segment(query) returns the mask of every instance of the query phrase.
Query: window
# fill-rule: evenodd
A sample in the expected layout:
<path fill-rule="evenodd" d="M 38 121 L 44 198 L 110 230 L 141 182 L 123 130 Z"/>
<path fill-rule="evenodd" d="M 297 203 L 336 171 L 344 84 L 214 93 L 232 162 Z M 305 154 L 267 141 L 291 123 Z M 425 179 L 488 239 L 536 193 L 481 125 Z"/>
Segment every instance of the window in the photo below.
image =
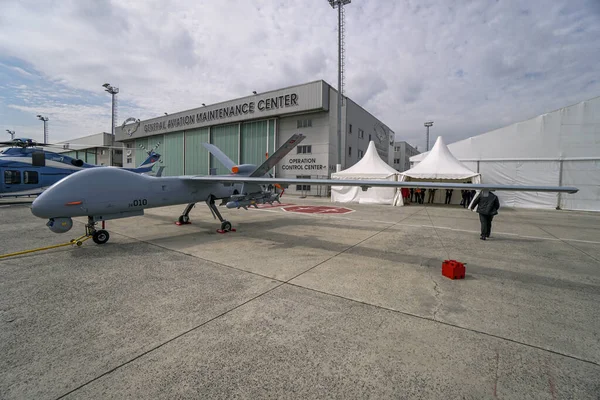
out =
<path fill-rule="evenodd" d="M 126 148 L 131 148 L 131 143 L 126 143 Z"/>
<path fill-rule="evenodd" d="M 39 183 L 39 179 L 38 172 L 36 171 L 24 171 L 23 177 L 24 179 L 24 183 L 27 184 L 37 184 Z"/>
<path fill-rule="evenodd" d="M 364 139 L 364 131 L 361 129 L 359 129 L 358 132 L 358 137 L 362 139 L 363 137 Z"/>
<path fill-rule="evenodd" d="M 400 159 L 395 158 L 393 163 L 396 164 L 400 164 Z"/>
<path fill-rule="evenodd" d="M 296 190 L 299 191 L 310 191 L 311 189 L 311 185 L 296 185 Z M 296 176 L 297 179 L 310 179 L 310 176 L 308 175 L 304 175 L 306 176 Z"/>
<path fill-rule="evenodd" d="M 351 147 L 349 147 L 348 150 L 348 156 L 351 156 L 352 154 Z"/>
<path fill-rule="evenodd" d="M 349 129 L 348 133 L 351 134 L 352 132 L 352 124 L 349 124 Z"/>
<path fill-rule="evenodd" d="M 128 163 L 132 163 L 132 158 L 127 158 L 126 161 Z"/>
<path fill-rule="evenodd" d="M 362 150 L 358 150 L 358 157 L 360 160 L 363 156 L 363 154 L 364 154 Z"/>
<path fill-rule="evenodd" d="M 297 120 L 297 128 L 301 128 L 312 127 L 312 120 L 310 119 L 306 119 L 304 120 Z"/>
<path fill-rule="evenodd" d="M 122 155 L 122 150 L 115 150 L 115 155 Z"/>
<path fill-rule="evenodd" d="M 20 184 L 21 182 L 21 178 L 20 173 L 19 171 L 9 170 L 5 170 L 4 174 L 4 178 L 5 184 Z"/>
<path fill-rule="evenodd" d="M 310 145 L 303 145 L 301 146 L 297 146 L 297 154 L 310 154 L 312 151 L 312 146 Z"/>
<path fill-rule="evenodd" d="M 397 147 L 394 147 L 394 151 L 397 151 L 395 152 L 401 151 L 401 148 L 399 146 L 395 146 Z"/>

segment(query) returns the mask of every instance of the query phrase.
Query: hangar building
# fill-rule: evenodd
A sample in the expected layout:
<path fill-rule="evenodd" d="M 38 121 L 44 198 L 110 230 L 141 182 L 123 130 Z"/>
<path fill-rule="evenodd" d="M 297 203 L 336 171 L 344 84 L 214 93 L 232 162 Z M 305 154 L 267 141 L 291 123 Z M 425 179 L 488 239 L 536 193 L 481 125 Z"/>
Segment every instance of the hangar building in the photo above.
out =
<path fill-rule="evenodd" d="M 57 145 L 62 145 L 62 149 L 51 148 L 47 149 L 64 155 L 78 159 L 90 164 L 105 165 L 110 165 L 109 147 L 111 146 L 111 134 L 103 132 L 87 136 L 66 141 L 58 142 Z M 115 149 L 113 155 L 113 166 L 122 167 L 122 150 Z"/>
<path fill-rule="evenodd" d="M 133 167 L 146 157 L 142 147 L 149 149 L 160 143 L 158 151 L 162 156 L 162 165 L 166 167 L 163 174 L 169 176 L 223 174 L 230 173 L 201 144 L 207 142 L 216 145 L 235 162 L 259 165 L 286 140 L 295 133 L 303 133 L 307 138 L 284 158 L 272 172 L 277 176 L 292 178 L 328 178 L 335 170 L 337 162 L 337 91 L 323 80 L 316 81 L 200 107 L 143 121 L 135 120 L 115 129 L 115 141 L 124 143 L 123 167 Z M 342 109 L 342 169 L 352 166 L 364 155 L 370 140 L 374 141 L 379 155 L 391 165 L 393 161 L 394 133 L 383 123 L 349 98 L 344 98 Z M 327 195 L 326 188 L 303 185 L 287 189 L 292 193 L 300 193 L 314 195 Z"/>

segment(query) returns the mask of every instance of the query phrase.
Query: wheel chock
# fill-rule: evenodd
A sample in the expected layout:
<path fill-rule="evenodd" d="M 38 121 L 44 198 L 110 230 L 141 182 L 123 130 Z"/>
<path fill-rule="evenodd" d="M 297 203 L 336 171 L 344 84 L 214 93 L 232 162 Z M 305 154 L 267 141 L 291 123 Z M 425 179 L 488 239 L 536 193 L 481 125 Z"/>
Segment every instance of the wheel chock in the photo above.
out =
<path fill-rule="evenodd" d="M 230 232 L 236 232 L 236 229 L 234 228 L 232 228 L 228 231 L 226 231 L 221 229 L 217 229 L 216 232 L 222 234 L 224 234 Z"/>

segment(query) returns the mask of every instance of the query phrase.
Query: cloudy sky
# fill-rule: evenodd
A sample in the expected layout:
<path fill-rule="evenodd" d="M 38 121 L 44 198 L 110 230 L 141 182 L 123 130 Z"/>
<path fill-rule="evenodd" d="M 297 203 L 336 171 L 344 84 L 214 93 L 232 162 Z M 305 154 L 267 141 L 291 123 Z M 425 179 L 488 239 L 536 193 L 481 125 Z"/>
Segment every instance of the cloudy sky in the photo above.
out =
<path fill-rule="evenodd" d="M 247 95 L 255 90 L 260 92 L 322 79 L 337 88 L 337 14 L 325 0 L 67 0 L 0 0 L 0 138 L 9 139 L 6 129 L 15 130 L 18 136 L 42 140 L 43 124 L 35 117 L 39 113 L 49 117 L 49 141 L 59 141 L 110 130 L 110 96 L 101 86 L 105 81 L 120 88 L 118 125 L 128 117 L 145 119 Z M 346 8 L 346 94 L 395 130 L 397 139 L 425 148 L 424 120 L 432 119 L 431 144 L 439 134 L 450 143 L 600 95 L 600 0 L 353 0 Z"/>

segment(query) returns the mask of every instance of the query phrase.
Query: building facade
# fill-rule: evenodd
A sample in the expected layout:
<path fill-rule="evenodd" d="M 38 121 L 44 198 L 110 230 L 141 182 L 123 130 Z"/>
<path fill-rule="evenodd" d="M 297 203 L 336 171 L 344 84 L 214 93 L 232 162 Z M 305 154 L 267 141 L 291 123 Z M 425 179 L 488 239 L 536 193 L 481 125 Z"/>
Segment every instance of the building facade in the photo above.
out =
<path fill-rule="evenodd" d="M 420 152 L 405 141 L 394 142 L 394 149 L 393 153 L 394 155 L 392 167 L 401 172 L 408 171 L 411 167 L 410 162 L 410 157 L 420 154 Z"/>
<path fill-rule="evenodd" d="M 145 150 L 159 145 L 158 151 L 161 155 L 164 176 L 226 174 L 230 172 L 203 147 L 201 143 L 213 143 L 236 163 L 259 165 L 293 134 L 302 133 L 307 137 L 270 172 L 276 176 L 292 178 L 328 178 L 336 169 L 338 153 L 337 126 L 337 91 L 323 80 L 257 94 L 142 121 L 130 119 L 134 122 L 116 128 L 116 141 L 124 143 L 123 167 L 131 167 L 145 158 Z M 394 133 L 387 126 L 350 99 L 345 97 L 342 108 L 342 169 L 350 167 L 360 159 L 368 147 L 369 140 L 373 140 L 381 157 L 391 163 L 393 156 Z M 312 195 L 326 195 L 324 188 L 297 185 L 288 191 Z"/>
<path fill-rule="evenodd" d="M 110 166 L 110 158 L 111 134 L 104 132 L 87 136 L 67 141 L 56 143 L 62 145 L 62 149 L 51 149 L 51 150 L 83 161 L 90 164 Z M 119 167 L 123 166 L 123 151 L 119 149 L 114 149 L 113 158 L 113 165 Z M 116 148 L 121 144 L 115 143 Z"/>

